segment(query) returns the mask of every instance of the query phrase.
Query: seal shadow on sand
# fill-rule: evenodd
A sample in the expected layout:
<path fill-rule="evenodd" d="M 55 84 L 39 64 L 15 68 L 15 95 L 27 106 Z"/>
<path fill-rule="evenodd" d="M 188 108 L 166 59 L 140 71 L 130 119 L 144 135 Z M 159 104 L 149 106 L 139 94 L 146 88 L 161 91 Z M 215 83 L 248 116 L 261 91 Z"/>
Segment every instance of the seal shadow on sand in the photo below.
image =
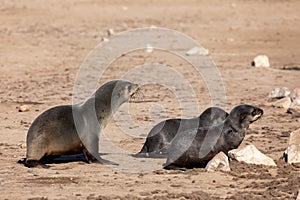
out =
<path fill-rule="evenodd" d="M 115 169 L 132 173 L 140 172 L 144 172 L 156 170 L 160 170 L 165 162 L 165 158 L 136 158 L 132 157 L 132 154 L 122 152 L 116 153 L 107 152 L 109 153 L 99 153 L 99 156 L 104 157 L 107 159 L 114 160 L 119 165 L 114 166 L 110 165 L 110 167 L 112 167 Z M 39 165 L 43 168 L 49 168 L 53 167 L 57 164 L 74 163 L 85 163 L 89 164 L 84 155 L 85 154 L 75 154 L 73 155 L 49 156 L 41 159 L 41 165 Z M 18 163 L 22 164 L 25 162 L 25 158 L 19 160 Z M 50 165 L 53 164 L 55 165 Z"/>
<path fill-rule="evenodd" d="M 63 155 L 59 156 L 47 157 L 41 159 L 41 162 L 45 164 L 60 164 L 74 162 L 78 162 L 82 161 L 86 163 L 88 163 L 88 161 L 84 155 L 85 154 L 77 154 L 73 155 Z M 99 153 L 99 156 L 108 155 L 108 153 Z"/>
<path fill-rule="evenodd" d="M 85 154 L 75 154 L 73 155 L 69 155 L 51 156 L 43 157 L 40 161 L 41 163 L 45 165 L 48 164 L 61 164 L 75 162 L 83 162 L 88 163 L 88 161 L 84 155 Z M 22 158 L 16 163 L 23 164 L 24 164 L 26 159 L 27 158 Z M 110 154 L 108 153 L 99 153 L 99 156 L 104 156 Z M 52 167 L 47 165 L 47 166 L 44 167 Z"/>

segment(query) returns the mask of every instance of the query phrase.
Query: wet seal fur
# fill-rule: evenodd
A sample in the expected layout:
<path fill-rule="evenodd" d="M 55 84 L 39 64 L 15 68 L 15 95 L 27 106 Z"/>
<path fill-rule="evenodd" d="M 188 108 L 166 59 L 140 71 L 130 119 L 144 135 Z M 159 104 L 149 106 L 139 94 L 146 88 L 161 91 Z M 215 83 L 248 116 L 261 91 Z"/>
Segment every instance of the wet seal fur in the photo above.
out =
<path fill-rule="evenodd" d="M 154 126 L 149 133 L 143 146 L 140 152 L 132 156 L 135 157 L 164 158 L 167 156 L 167 149 L 169 145 L 178 132 L 182 132 L 192 128 L 197 129 L 200 127 L 209 127 L 221 123 L 228 115 L 228 113 L 222 109 L 217 107 L 210 107 L 203 112 L 200 116 L 194 118 L 188 119 L 169 119 L 161 122 Z"/>
<path fill-rule="evenodd" d="M 25 160 L 18 161 L 28 167 L 35 167 L 39 165 L 46 167 L 43 162 L 62 155 L 71 155 L 83 153 L 88 163 L 97 162 L 103 164 L 117 164 L 101 158 L 98 151 L 98 145 L 100 133 L 105 127 L 115 111 L 124 103 L 128 101 L 139 89 L 138 85 L 127 81 L 119 80 L 115 80 L 106 83 L 99 88 L 88 98 L 83 102 L 79 104 L 58 106 L 51 108 L 42 113 L 34 120 L 27 133 L 27 151 Z"/>
<path fill-rule="evenodd" d="M 244 138 L 249 125 L 260 118 L 263 114 L 263 109 L 245 104 L 234 107 L 227 118 L 221 124 L 207 128 L 200 128 L 197 130 L 189 130 L 177 134 L 173 140 L 168 150 L 166 163 L 164 165 L 164 169 L 176 169 L 185 170 L 189 168 L 203 167 L 217 154 L 221 151 L 228 155 L 228 151 L 236 148 L 240 145 Z"/>

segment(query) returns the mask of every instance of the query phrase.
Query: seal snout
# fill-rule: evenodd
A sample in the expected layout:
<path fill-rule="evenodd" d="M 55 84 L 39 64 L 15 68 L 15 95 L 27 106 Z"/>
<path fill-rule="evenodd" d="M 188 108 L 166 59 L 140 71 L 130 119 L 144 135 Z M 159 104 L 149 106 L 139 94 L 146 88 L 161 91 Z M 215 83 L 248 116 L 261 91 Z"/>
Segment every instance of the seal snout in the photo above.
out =
<path fill-rule="evenodd" d="M 136 93 L 137 95 L 140 91 L 140 88 L 138 84 L 133 84 L 128 87 L 129 92 L 128 90 L 130 97 L 134 97 Z"/>
<path fill-rule="evenodd" d="M 250 121 L 253 122 L 259 119 L 263 114 L 263 110 L 259 108 L 256 107 L 252 113 L 251 113 L 253 117 L 253 120 Z"/>

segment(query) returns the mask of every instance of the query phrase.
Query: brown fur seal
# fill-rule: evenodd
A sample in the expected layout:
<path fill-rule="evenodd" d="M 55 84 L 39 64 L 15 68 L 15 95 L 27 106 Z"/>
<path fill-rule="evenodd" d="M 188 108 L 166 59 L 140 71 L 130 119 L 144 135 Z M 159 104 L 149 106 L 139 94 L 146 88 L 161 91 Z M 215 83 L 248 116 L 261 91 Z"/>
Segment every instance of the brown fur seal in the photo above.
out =
<path fill-rule="evenodd" d="M 194 118 L 188 119 L 169 119 L 161 122 L 154 126 L 149 133 L 143 146 L 141 150 L 138 154 L 132 155 L 135 157 L 166 157 L 167 149 L 168 146 L 171 142 L 178 132 L 182 132 L 189 129 L 198 129 L 198 127 L 209 127 L 217 124 L 222 122 L 228 115 L 223 109 L 216 107 L 210 107 L 203 112 L 200 116 Z"/>
<path fill-rule="evenodd" d="M 63 155 L 70 155 L 83 153 L 88 162 L 98 162 L 104 164 L 116 164 L 100 158 L 98 151 L 98 145 L 100 133 L 105 127 L 112 116 L 113 112 L 117 110 L 119 106 L 128 101 L 139 89 L 138 85 L 127 81 L 119 80 L 115 80 L 106 83 L 96 90 L 91 96 L 81 103 L 73 105 L 66 105 L 54 107 L 47 110 L 37 117 L 32 124 L 28 131 L 27 138 L 27 151 L 26 155 L 25 166 L 30 167 L 34 167 L 41 163 L 42 160 L 53 157 Z"/>
<path fill-rule="evenodd" d="M 215 155 L 221 151 L 227 154 L 229 150 L 237 148 L 244 138 L 249 125 L 258 119 L 263 115 L 263 110 L 259 108 L 249 105 L 239 105 L 232 109 L 228 117 L 221 124 L 207 128 L 200 128 L 197 130 L 193 129 L 177 134 L 173 140 L 167 152 L 167 160 L 164 166 L 165 169 L 182 169 L 198 167 L 204 167 Z"/>

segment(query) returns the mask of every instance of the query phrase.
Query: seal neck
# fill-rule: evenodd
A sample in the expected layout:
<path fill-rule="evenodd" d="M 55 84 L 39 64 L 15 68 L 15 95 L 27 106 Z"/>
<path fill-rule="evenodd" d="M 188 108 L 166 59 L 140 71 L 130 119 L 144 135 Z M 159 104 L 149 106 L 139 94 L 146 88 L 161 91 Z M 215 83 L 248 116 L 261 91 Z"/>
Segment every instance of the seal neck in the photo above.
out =
<path fill-rule="evenodd" d="M 228 143 L 227 150 L 235 149 L 240 145 L 244 138 L 246 133 L 246 129 L 241 125 L 240 126 L 239 122 L 236 122 L 232 119 L 228 118 L 226 121 L 225 126 L 229 128 L 228 129 L 225 133 L 225 138 L 227 145 Z"/>
<path fill-rule="evenodd" d="M 243 129 L 243 128 L 240 122 L 236 120 L 231 119 L 231 115 L 229 115 L 226 119 L 224 124 L 231 127 L 236 131 Z"/>

